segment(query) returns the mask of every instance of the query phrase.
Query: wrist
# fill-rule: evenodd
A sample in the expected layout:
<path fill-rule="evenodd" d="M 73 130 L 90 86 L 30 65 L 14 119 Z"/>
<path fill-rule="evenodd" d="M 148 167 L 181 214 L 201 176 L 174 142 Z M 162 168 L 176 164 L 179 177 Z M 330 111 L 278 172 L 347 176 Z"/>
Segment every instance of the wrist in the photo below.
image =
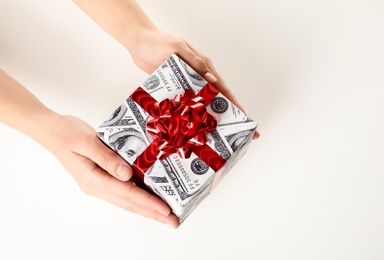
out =
<path fill-rule="evenodd" d="M 142 45 L 146 43 L 145 38 L 150 34 L 156 32 L 160 30 L 150 21 L 146 21 L 148 22 L 143 23 L 139 26 L 127 26 L 127 27 L 123 34 L 122 38 L 122 42 L 123 46 L 127 49 L 132 56 L 134 56 L 138 51 Z"/>
<path fill-rule="evenodd" d="M 43 107 L 39 109 L 30 117 L 27 130 L 23 132 L 47 149 L 50 143 L 49 139 L 57 124 L 61 115 L 53 111 L 46 107 Z"/>

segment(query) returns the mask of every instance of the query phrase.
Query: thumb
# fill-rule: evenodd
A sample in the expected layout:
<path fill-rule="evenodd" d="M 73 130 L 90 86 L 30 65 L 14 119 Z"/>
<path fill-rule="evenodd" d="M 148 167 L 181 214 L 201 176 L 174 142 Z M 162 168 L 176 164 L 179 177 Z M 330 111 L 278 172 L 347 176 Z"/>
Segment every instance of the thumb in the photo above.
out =
<path fill-rule="evenodd" d="M 125 181 L 129 180 L 132 176 L 132 169 L 130 165 L 121 157 L 115 152 L 108 147 L 99 140 L 96 135 L 94 142 L 89 144 L 89 146 L 84 151 L 84 155 L 93 161 L 111 175 L 120 180 Z"/>

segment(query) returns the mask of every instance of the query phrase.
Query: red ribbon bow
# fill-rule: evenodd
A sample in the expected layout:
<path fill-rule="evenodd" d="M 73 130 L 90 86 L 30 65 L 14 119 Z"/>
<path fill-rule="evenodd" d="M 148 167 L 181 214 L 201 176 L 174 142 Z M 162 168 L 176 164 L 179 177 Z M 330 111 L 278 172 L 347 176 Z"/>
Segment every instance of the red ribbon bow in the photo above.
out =
<path fill-rule="evenodd" d="M 173 100 L 167 99 L 158 102 L 149 95 L 146 91 L 139 87 L 130 97 L 154 118 L 147 123 L 147 131 L 156 138 L 139 157 L 138 155 L 133 165 L 142 181 L 144 177 L 144 174 L 153 164 L 158 159 L 162 160 L 175 153 L 179 154 L 181 158 L 189 158 L 193 151 L 195 154 L 215 171 L 222 167 L 226 161 L 207 145 L 207 134 L 216 129 L 217 123 L 216 118 L 207 112 L 206 107 L 218 93 L 216 89 L 208 83 L 202 89 L 196 96 L 192 90 L 186 90 L 184 95 L 177 94 Z"/>
<path fill-rule="evenodd" d="M 174 100 L 166 99 L 160 102 L 156 102 L 152 107 L 152 111 L 147 111 L 155 118 L 147 123 L 147 131 L 156 138 L 157 144 L 159 151 L 156 159 L 164 159 L 170 155 L 177 152 L 181 158 L 189 158 L 194 147 L 201 146 L 207 142 L 207 133 L 216 129 L 217 122 L 215 117 L 208 113 L 205 106 L 205 100 L 200 96 L 195 96 L 193 90 L 186 90 L 185 95 L 177 94 Z"/>

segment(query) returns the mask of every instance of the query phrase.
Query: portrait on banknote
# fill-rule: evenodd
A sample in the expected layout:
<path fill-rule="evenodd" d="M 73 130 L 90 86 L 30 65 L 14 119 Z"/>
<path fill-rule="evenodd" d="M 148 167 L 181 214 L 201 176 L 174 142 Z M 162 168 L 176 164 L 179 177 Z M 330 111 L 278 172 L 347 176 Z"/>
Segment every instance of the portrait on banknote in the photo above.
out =
<path fill-rule="evenodd" d="M 123 118 L 127 111 L 127 108 L 124 104 L 120 106 L 111 114 L 111 116 L 102 123 L 101 126 L 109 126 L 118 125 L 119 121 Z"/>
<path fill-rule="evenodd" d="M 225 137 L 228 143 L 234 152 L 235 151 L 242 146 L 241 145 L 245 143 L 244 140 L 250 136 L 251 132 L 252 132 L 255 130 L 253 129 L 249 130 L 246 130 L 236 133 L 229 135 Z"/>
<path fill-rule="evenodd" d="M 144 151 L 147 146 L 142 134 L 138 131 L 133 128 L 126 128 L 121 131 L 117 132 L 113 134 L 109 137 L 109 145 L 116 151 L 125 159 L 130 163 L 134 162 L 138 155 L 139 155 Z"/>

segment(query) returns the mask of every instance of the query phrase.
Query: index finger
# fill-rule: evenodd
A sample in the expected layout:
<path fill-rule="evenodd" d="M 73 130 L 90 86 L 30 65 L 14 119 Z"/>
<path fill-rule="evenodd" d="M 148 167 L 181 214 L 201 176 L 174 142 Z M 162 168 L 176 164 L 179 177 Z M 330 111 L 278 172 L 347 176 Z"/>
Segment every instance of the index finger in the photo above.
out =
<path fill-rule="evenodd" d="M 245 113 L 244 109 L 231 90 L 227 85 L 223 79 L 219 74 L 213 64 L 209 59 L 203 57 L 205 57 L 205 56 L 188 43 L 186 43 L 191 50 L 204 59 L 205 63 L 208 68 L 208 69 L 216 78 L 218 80 L 210 84 L 214 86 L 214 87 L 240 109 Z M 254 140 L 258 139 L 260 135 L 261 134 L 257 131 L 256 131 L 253 137 Z"/>
<path fill-rule="evenodd" d="M 131 181 L 125 182 L 121 181 L 109 174 L 99 167 L 95 166 L 92 171 L 88 173 L 88 177 L 86 182 L 88 187 L 88 193 L 101 198 L 114 204 L 122 208 L 131 209 L 134 204 L 159 213 L 165 216 L 170 216 L 171 212 L 170 208 L 164 201 L 159 198 L 136 186 Z"/>
<path fill-rule="evenodd" d="M 188 43 L 186 43 L 190 49 L 205 61 L 205 65 L 207 66 L 209 71 L 216 77 L 217 81 L 211 83 L 215 88 L 227 98 L 234 104 L 244 112 L 245 112 L 243 107 L 242 107 L 237 99 L 231 90 L 227 85 L 223 79 L 219 74 L 211 61 L 203 54 L 197 50 L 192 46 Z"/>

